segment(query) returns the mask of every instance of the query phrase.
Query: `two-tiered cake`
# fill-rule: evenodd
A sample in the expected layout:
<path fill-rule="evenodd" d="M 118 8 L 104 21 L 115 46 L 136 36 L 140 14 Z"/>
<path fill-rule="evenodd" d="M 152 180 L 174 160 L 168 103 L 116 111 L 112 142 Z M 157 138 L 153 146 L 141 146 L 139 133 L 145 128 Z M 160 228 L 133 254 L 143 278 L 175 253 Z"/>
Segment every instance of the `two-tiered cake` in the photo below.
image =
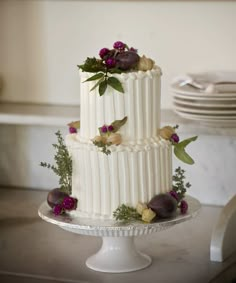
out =
<path fill-rule="evenodd" d="M 145 57 L 139 57 L 135 49 L 130 49 L 121 42 L 116 42 L 112 50 L 104 48 L 100 52 L 101 59 L 87 59 L 86 63 L 80 67 L 81 87 L 81 107 L 80 128 L 77 133 L 68 135 L 66 139 L 67 146 L 72 158 L 72 196 L 78 198 L 78 207 L 76 213 L 84 217 L 101 218 L 112 218 L 113 211 L 121 204 L 136 206 L 138 202 L 147 202 L 155 195 L 172 190 L 172 146 L 171 141 L 158 137 L 158 129 L 160 128 L 161 70 L 152 60 Z M 129 67 L 129 60 L 132 61 Z"/>

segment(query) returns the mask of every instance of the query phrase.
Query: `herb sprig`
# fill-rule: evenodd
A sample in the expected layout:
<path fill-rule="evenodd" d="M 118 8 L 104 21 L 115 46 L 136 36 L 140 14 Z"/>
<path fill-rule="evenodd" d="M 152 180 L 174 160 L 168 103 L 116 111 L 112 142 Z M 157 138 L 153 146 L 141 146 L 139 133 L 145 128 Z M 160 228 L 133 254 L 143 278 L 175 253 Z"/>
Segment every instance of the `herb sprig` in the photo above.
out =
<path fill-rule="evenodd" d="M 141 215 L 137 212 L 136 208 L 123 204 L 122 203 L 113 213 L 113 217 L 114 217 L 116 221 L 128 222 L 137 220 L 141 220 L 142 219 Z"/>
<path fill-rule="evenodd" d="M 57 137 L 57 144 L 52 144 L 56 151 L 56 155 L 55 153 L 54 158 L 56 165 L 52 165 L 46 162 L 41 162 L 40 165 L 41 166 L 52 170 L 55 174 L 59 176 L 59 180 L 60 188 L 63 191 L 69 194 L 71 194 L 72 184 L 72 160 L 67 149 L 61 134 L 58 130 L 55 134 Z"/>
<path fill-rule="evenodd" d="M 185 174 L 185 170 L 181 169 L 181 167 L 179 167 L 175 169 L 175 175 L 173 175 L 173 188 L 172 190 L 176 192 L 178 196 L 178 202 L 180 202 L 185 196 L 186 191 L 191 187 L 191 184 L 189 182 L 185 183 L 185 178 L 186 180 Z"/>

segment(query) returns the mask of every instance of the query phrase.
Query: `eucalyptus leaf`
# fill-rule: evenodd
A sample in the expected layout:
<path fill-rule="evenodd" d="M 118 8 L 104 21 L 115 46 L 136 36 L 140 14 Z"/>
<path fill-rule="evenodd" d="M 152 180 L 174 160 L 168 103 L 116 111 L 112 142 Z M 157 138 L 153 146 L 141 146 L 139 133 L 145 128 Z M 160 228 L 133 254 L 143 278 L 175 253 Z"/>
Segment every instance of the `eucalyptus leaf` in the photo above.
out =
<path fill-rule="evenodd" d="M 107 80 L 103 80 L 99 85 L 99 95 L 102 96 L 105 92 L 107 88 Z"/>
<path fill-rule="evenodd" d="M 114 129 L 113 128 L 113 133 L 117 132 L 126 122 L 128 118 L 127 117 L 126 115 L 122 120 L 116 120 L 110 125 L 112 125 Z"/>
<path fill-rule="evenodd" d="M 177 158 L 181 160 L 181 161 L 190 165 L 194 164 L 194 161 L 185 150 L 184 147 L 178 147 L 176 144 L 174 147 L 174 152 Z"/>
<path fill-rule="evenodd" d="M 113 77 L 109 77 L 107 81 L 108 85 L 109 85 L 113 88 L 119 92 L 124 93 L 124 91 L 123 87 L 121 83 L 117 78 Z"/>
<path fill-rule="evenodd" d="M 97 80 L 103 78 L 104 78 L 105 74 L 103 73 L 98 73 L 93 76 L 84 81 L 85 82 Z"/>

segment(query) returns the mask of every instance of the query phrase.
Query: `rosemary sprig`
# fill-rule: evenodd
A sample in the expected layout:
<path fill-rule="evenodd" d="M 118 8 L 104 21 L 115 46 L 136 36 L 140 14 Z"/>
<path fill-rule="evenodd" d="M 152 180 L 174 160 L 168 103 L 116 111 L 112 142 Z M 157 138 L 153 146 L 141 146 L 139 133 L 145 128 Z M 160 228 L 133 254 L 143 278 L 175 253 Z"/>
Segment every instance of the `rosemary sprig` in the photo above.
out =
<path fill-rule="evenodd" d="M 58 130 L 55 134 L 57 137 L 58 144 L 52 144 L 56 151 L 56 155 L 55 153 L 54 158 L 56 165 L 52 165 L 46 162 L 41 162 L 40 165 L 41 166 L 52 170 L 55 174 L 59 176 L 59 179 L 60 189 L 65 192 L 69 194 L 71 194 L 72 182 L 72 160 L 67 149 L 61 134 Z"/>
<path fill-rule="evenodd" d="M 173 191 L 174 191 L 178 194 L 178 198 L 179 202 L 183 199 L 187 190 L 187 189 L 191 187 L 191 185 L 188 181 L 187 183 L 184 182 L 185 178 L 185 170 L 181 169 L 181 167 L 179 167 L 175 169 L 175 175 L 173 175 Z"/>
<path fill-rule="evenodd" d="M 141 220 L 142 218 L 140 214 L 139 214 L 135 208 L 128 206 L 124 204 L 121 204 L 113 213 L 113 217 L 118 221 L 127 222 L 137 220 Z"/>

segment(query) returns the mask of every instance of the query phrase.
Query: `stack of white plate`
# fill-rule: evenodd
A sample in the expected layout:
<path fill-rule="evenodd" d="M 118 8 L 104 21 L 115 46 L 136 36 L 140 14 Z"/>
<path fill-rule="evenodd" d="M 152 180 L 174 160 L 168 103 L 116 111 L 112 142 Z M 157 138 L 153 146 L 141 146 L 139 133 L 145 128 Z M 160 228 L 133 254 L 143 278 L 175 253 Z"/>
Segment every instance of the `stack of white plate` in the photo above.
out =
<path fill-rule="evenodd" d="M 173 92 L 173 103 L 175 112 L 182 117 L 193 120 L 198 121 L 201 123 L 213 126 L 236 127 L 236 92 L 220 93 L 207 93 L 188 85 L 179 86 L 179 83 L 174 83 L 170 86 Z"/>

